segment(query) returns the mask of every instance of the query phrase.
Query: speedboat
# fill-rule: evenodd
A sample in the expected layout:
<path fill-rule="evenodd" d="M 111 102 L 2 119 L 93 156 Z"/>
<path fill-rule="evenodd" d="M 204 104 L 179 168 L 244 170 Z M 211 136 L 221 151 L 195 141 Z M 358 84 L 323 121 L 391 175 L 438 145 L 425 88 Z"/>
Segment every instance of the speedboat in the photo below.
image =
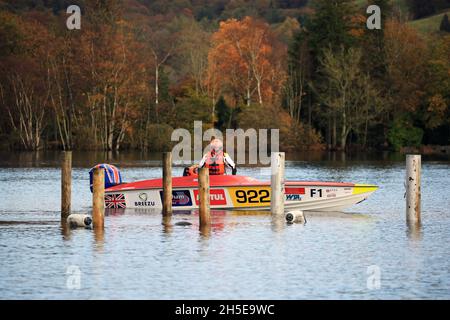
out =
<path fill-rule="evenodd" d="M 285 181 L 285 210 L 322 211 L 340 211 L 365 200 L 379 188 L 375 185 L 333 182 L 293 181 Z M 271 198 L 271 186 L 270 181 L 261 181 L 252 177 L 235 175 L 223 175 L 217 176 L 211 175 L 210 180 L 210 207 L 214 210 L 256 210 L 261 211 L 270 210 Z M 108 187 L 105 191 L 105 208 L 156 209 L 162 209 L 163 189 L 163 179 L 151 179 L 128 183 L 123 183 Z M 184 211 L 198 209 L 199 205 L 198 178 L 197 174 L 172 178 L 172 204 L 173 210 L 180 210 Z"/>

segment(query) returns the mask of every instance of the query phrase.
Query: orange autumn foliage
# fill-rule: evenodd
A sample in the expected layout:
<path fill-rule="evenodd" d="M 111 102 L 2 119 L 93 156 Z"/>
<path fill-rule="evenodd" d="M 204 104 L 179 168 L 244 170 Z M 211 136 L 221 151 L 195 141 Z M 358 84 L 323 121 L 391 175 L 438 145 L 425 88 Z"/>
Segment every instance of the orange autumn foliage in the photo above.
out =
<path fill-rule="evenodd" d="M 276 41 L 267 23 L 256 20 L 250 17 L 246 17 L 241 21 L 230 19 L 220 23 L 220 28 L 212 37 L 212 45 L 208 57 L 209 66 L 208 77 L 211 86 L 218 97 L 218 93 L 228 95 L 237 105 L 242 98 L 249 106 L 254 100 L 260 104 L 267 103 L 273 103 L 276 96 L 285 79 L 284 69 L 282 63 L 286 54 L 286 48 L 280 42 Z"/>
<path fill-rule="evenodd" d="M 425 63 L 427 55 L 427 48 L 425 42 L 413 28 L 405 24 L 395 20 L 390 20 L 386 22 L 385 33 L 385 48 L 387 71 L 390 84 L 390 88 L 393 98 L 392 106 L 395 111 L 408 112 L 416 112 L 424 95 L 425 75 Z"/>
<path fill-rule="evenodd" d="M 357 38 L 361 38 L 365 34 L 366 28 L 366 23 L 367 17 L 364 16 L 364 15 L 359 14 L 352 16 L 350 19 L 352 27 L 349 32 L 353 37 Z"/>

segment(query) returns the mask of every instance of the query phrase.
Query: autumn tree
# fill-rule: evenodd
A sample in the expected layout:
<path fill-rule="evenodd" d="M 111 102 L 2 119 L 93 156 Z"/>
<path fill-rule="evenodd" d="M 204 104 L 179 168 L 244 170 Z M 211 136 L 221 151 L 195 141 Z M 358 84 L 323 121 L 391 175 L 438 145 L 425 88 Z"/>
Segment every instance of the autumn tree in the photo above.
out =
<path fill-rule="evenodd" d="M 47 124 L 45 115 L 48 114 L 49 102 L 49 86 L 45 80 L 46 68 L 46 58 L 50 53 L 50 45 L 54 41 L 47 29 L 36 21 L 30 19 L 26 21 L 16 16 L 6 13 L 0 13 L 0 34 L 14 33 L 18 38 L 13 38 L 13 42 L 7 43 L 2 46 L 3 56 L 0 65 L 0 100 L 5 117 L 9 119 L 8 124 L 10 129 L 17 138 L 22 148 L 29 150 L 39 150 L 42 146 L 42 134 Z"/>
<path fill-rule="evenodd" d="M 427 81 L 425 87 L 425 102 L 422 110 L 424 126 L 428 129 L 436 129 L 446 125 L 450 125 L 450 79 L 449 75 L 450 69 L 450 59 L 447 58 L 450 56 L 450 34 L 442 37 L 437 36 L 429 40 L 430 59 L 428 59 L 426 66 L 426 73 L 425 73 Z M 441 141 L 442 144 L 449 142 L 447 141 Z M 441 139 L 432 139 L 435 141 Z"/>
<path fill-rule="evenodd" d="M 206 94 L 208 89 L 204 86 L 207 84 L 208 54 L 211 34 L 203 29 L 201 25 L 191 17 L 181 16 L 174 21 L 176 25 L 175 27 L 178 33 L 178 42 L 176 51 L 179 53 L 174 65 L 179 71 L 179 76 L 189 77 L 193 81 L 196 95 Z"/>
<path fill-rule="evenodd" d="M 416 111 L 421 102 L 421 98 L 423 94 L 424 75 L 425 67 L 424 62 L 427 56 L 426 44 L 417 32 L 406 24 L 395 20 L 391 20 L 386 23 L 385 38 L 385 47 L 386 63 L 390 92 L 392 99 L 391 112 L 412 112 Z"/>
<path fill-rule="evenodd" d="M 207 81 L 209 90 L 209 94 L 212 99 L 212 103 L 215 104 L 217 97 L 223 94 L 227 95 L 234 103 L 235 108 L 244 99 L 250 95 L 250 91 L 252 86 L 252 80 L 249 68 L 240 57 L 237 51 L 230 41 L 225 41 L 221 40 L 222 34 L 215 33 L 212 39 L 212 47 L 208 54 L 208 76 Z M 222 25 L 226 22 L 222 22 Z"/>
<path fill-rule="evenodd" d="M 288 80 L 286 81 L 285 90 L 286 104 L 290 116 L 298 122 L 301 120 L 302 107 L 303 107 L 305 98 L 311 99 L 311 94 L 308 83 L 312 80 L 313 63 L 307 39 L 304 31 L 300 31 L 295 34 L 288 52 Z M 308 114 L 311 115 L 310 109 Z"/>
<path fill-rule="evenodd" d="M 104 150 L 118 150 L 124 140 L 126 134 L 131 128 L 131 121 L 144 90 L 142 85 L 145 75 L 145 71 L 142 60 L 138 57 L 138 53 L 142 51 L 141 44 L 136 41 L 128 23 L 121 19 L 120 11 L 106 12 L 97 22 L 95 14 L 92 21 L 92 25 L 83 34 L 80 54 L 84 60 L 81 72 L 86 75 L 83 95 L 85 96 L 89 118 L 91 136 L 98 141 Z"/>
<path fill-rule="evenodd" d="M 59 36 L 55 34 L 52 53 L 46 57 L 47 66 L 47 72 L 46 76 L 48 84 L 50 88 L 50 104 L 52 107 L 58 134 L 59 140 L 62 146 L 63 150 L 71 150 L 74 146 L 73 136 L 74 128 L 79 127 L 83 125 L 82 116 L 76 106 L 80 99 L 77 84 L 82 81 L 82 76 L 79 69 L 79 64 L 81 62 L 77 56 L 80 40 L 79 34 L 65 30 Z"/>
<path fill-rule="evenodd" d="M 280 58 L 284 55 L 285 48 L 275 41 L 267 24 L 249 17 L 245 17 L 241 22 L 235 19 L 231 19 L 220 23 L 220 29 L 212 36 L 212 48 L 209 54 L 209 64 L 213 68 L 209 70 L 220 79 L 221 87 L 231 91 L 236 103 L 240 97 L 244 97 L 245 104 L 250 105 L 255 94 L 259 104 L 263 104 L 264 100 L 271 101 L 284 79 Z M 278 44 L 277 51 L 273 50 Z"/>
<path fill-rule="evenodd" d="M 144 39 L 152 56 L 154 72 L 154 102 L 157 109 L 160 102 L 160 78 L 161 68 L 167 63 L 169 58 L 173 55 L 176 47 L 176 34 L 172 33 L 170 29 L 170 17 L 159 15 L 150 18 L 146 27 L 142 30 Z"/>
<path fill-rule="evenodd" d="M 399 131 L 411 132 L 415 132 L 415 127 L 414 123 L 417 119 L 417 112 L 422 104 L 425 94 L 425 76 L 426 66 L 425 62 L 428 58 L 428 54 L 424 40 L 418 35 L 417 31 L 413 29 L 406 24 L 395 20 L 390 20 L 386 23 L 385 38 L 386 76 L 386 84 L 387 92 L 385 101 L 386 111 L 383 115 L 385 125 L 389 127 L 389 132 L 386 127 L 386 133 L 391 136 L 390 140 L 393 144 L 392 136 L 401 137 L 405 136 Z M 421 134 L 417 133 L 417 140 L 421 139 Z M 403 142 L 396 142 L 395 145 L 401 145 Z"/>
<path fill-rule="evenodd" d="M 283 22 L 273 27 L 273 31 L 274 35 L 276 38 L 287 46 L 290 44 L 296 33 L 297 33 L 301 30 L 301 26 L 298 20 L 294 18 L 290 17 L 287 17 Z"/>

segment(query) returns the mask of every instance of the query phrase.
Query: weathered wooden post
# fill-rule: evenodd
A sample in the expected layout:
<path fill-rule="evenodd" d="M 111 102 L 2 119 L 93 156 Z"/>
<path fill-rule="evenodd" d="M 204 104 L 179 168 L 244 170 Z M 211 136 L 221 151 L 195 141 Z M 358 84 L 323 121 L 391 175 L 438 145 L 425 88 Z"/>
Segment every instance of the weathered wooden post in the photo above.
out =
<path fill-rule="evenodd" d="M 272 153 L 271 158 L 271 209 L 272 215 L 284 215 L 285 190 L 285 153 L 277 153 Z"/>
<path fill-rule="evenodd" d="M 211 225 L 210 206 L 210 193 L 209 168 L 203 168 L 199 170 L 198 180 L 199 184 L 199 210 L 200 228 Z"/>
<path fill-rule="evenodd" d="M 203 239 L 209 239 L 211 235 L 211 225 L 207 225 L 203 226 L 200 226 L 199 230 L 201 235 Z"/>
<path fill-rule="evenodd" d="M 93 233 L 94 231 L 95 249 L 97 251 L 103 251 L 105 236 L 105 232 L 104 228 L 98 228 L 100 227 L 95 228 L 94 226 Z"/>
<path fill-rule="evenodd" d="M 92 213 L 93 226 L 96 230 L 97 228 L 104 229 L 104 201 L 105 187 L 104 168 L 95 168 L 93 175 L 93 215 Z"/>
<path fill-rule="evenodd" d="M 62 220 L 67 219 L 71 212 L 71 195 L 72 161 L 72 151 L 66 151 L 62 153 L 61 174 L 61 216 Z"/>
<path fill-rule="evenodd" d="M 169 234 L 171 233 L 173 229 L 172 222 L 172 215 L 166 215 L 168 216 L 163 215 L 162 218 L 163 231 L 165 234 Z"/>
<path fill-rule="evenodd" d="M 165 152 L 163 155 L 163 216 L 167 216 L 172 214 L 172 152 Z"/>
<path fill-rule="evenodd" d="M 421 220 L 421 155 L 407 155 L 406 159 L 406 218 L 408 223 L 414 223 L 418 224 Z"/>

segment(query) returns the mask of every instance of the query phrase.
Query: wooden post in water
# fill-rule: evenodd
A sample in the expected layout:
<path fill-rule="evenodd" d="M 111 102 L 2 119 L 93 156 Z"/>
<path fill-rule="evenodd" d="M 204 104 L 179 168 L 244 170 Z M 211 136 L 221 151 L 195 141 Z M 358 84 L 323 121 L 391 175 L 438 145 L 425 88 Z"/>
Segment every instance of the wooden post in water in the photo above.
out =
<path fill-rule="evenodd" d="M 172 214 L 172 152 L 167 152 L 163 154 L 163 215 L 168 216 Z"/>
<path fill-rule="evenodd" d="M 211 225 L 210 206 L 210 189 L 209 172 L 209 168 L 201 168 L 198 175 L 199 189 L 199 212 L 200 228 Z"/>
<path fill-rule="evenodd" d="M 72 160 L 72 151 L 66 151 L 62 153 L 61 172 L 61 217 L 64 221 L 71 213 L 71 194 Z"/>
<path fill-rule="evenodd" d="M 271 158 L 271 209 L 272 215 L 284 215 L 285 191 L 285 153 L 277 152 L 279 153 L 272 153 Z"/>
<path fill-rule="evenodd" d="M 97 228 L 104 229 L 104 203 L 105 187 L 104 168 L 95 168 L 93 175 L 93 211 L 92 216 L 93 222 L 93 226 L 96 230 Z"/>
<path fill-rule="evenodd" d="M 406 159 L 406 218 L 408 223 L 414 223 L 418 224 L 421 220 L 421 155 L 407 155 Z"/>

